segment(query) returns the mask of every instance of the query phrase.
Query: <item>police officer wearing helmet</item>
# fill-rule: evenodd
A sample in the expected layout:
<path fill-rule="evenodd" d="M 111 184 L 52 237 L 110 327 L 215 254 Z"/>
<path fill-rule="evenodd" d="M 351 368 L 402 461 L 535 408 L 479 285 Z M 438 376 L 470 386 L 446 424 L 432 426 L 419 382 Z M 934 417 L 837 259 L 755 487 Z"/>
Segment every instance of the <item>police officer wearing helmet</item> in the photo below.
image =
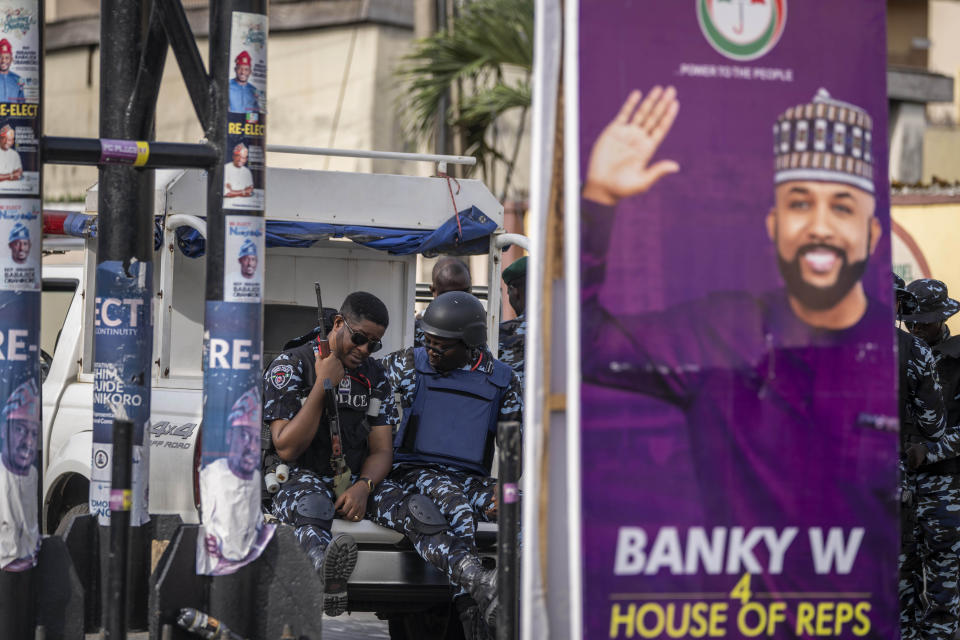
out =
<path fill-rule="evenodd" d="M 960 540 L 954 520 L 945 509 L 952 495 L 942 491 L 953 483 L 950 476 L 916 472 L 931 446 L 935 445 L 946 429 L 946 413 L 932 352 L 922 341 L 898 327 L 900 437 L 901 453 L 906 469 L 902 469 L 901 532 L 901 551 L 899 559 L 899 594 L 901 637 L 910 639 L 943 636 L 956 626 L 959 601 L 956 584 L 958 565 L 957 557 L 951 547 Z M 906 289 L 903 280 L 894 274 L 894 287 L 897 303 L 897 317 L 916 312 L 917 298 Z M 926 592 L 929 608 L 921 599 L 920 594 Z"/>
<path fill-rule="evenodd" d="M 389 478 L 401 484 L 408 493 L 427 495 L 438 506 L 458 537 L 474 545 L 476 533 L 475 519 L 491 521 L 496 517 L 495 479 L 490 476 L 498 421 L 522 421 L 522 394 L 519 379 L 509 366 L 495 359 L 486 345 L 486 312 L 478 299 L 466 292 L 448 292 L 437 297 L 424 312 L 421 322 L 424 332 L 424 347 L 410 348 L 391 354 L 384 359 L 384 365 L 393 386 L 401 394 L 404 416 L 394 439 L 394 468 Z M 456 601 L 468 637 L 484 637 L 495 619 L 498 602 L 495 597 L 487 598 L 461 592 Z"/>
<path fill-rule="evenodd" d="M 449 291 L 458 291 L 469 292 L 472 284 L 469 268 L 462 260 L 451 256 L 445 256 L 439 258 L 434 265 L 431 274 L 431 295 L 435 298 Z M 415 319 L 414 332 L 414 347 L 423 347 L 423 334 L 421 323 L 421 317 L 418 313 Z"/>

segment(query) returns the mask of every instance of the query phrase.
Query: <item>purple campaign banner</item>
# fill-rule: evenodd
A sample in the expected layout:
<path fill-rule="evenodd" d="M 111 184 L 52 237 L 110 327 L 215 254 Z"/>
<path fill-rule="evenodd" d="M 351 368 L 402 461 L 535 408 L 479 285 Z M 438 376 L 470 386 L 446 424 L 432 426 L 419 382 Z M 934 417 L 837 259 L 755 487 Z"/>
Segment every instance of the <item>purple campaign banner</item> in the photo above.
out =
<path fill-rule="evenodd" d="M 886 135 L 885 3 L 873 1 L 719 0 L 581 0 L 579 8 L 579 156 L 581 183 L 581 433 L 584 638 L 739 637 L 897 638 L 897 435 Z"/>

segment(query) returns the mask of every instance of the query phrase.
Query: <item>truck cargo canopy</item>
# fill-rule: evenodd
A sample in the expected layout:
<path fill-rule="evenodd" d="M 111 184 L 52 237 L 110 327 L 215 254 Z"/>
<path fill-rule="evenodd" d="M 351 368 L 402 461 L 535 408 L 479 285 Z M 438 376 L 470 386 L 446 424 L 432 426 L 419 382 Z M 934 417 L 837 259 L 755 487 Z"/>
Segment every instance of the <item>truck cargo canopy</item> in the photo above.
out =
<path fill-rule="evenodd" d="M 423 254 L 429 257 L 442 253 L 460 255 L 484 254 L 489 250 L 489 236 L 497 229 L 497 223 L 476 207 L 470 207 L 447 220 L 436 229 L 402 229 L 366 226 L 271 220 L 266 221 L 266 247 L 289 247 L 304 248 L 330 238 L 346 238 L 365 246 L 398 255 Z M 97 234 L 97 216 L 71 212 L 63 223 L 64 234 L 76 237 L 96 238 Z M 176 233 L 178 247 L 187 257 L 199 257 L 205 253 L 205 239 L 197 230 L 181 226 Z M 155 249 L 162 245 L 162 217 L 155 218 Z"/>

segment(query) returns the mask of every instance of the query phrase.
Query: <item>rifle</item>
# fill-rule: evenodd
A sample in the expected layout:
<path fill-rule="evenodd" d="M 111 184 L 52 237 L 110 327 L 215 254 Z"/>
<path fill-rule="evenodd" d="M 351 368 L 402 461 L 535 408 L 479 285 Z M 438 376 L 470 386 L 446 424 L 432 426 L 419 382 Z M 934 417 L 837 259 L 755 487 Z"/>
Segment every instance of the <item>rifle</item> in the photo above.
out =
<path fill-rule="evenodd" d="M 328 343 L 323 314 L 323 309 L 321 291 L 321 287 L 319 282 L 315 282 L 315 291 L 317 300 L 318 318 L 318 325 L 320 329 L 320 333 L 317 337 L 317 341 L 321 357 L 326 359 L 330 354 L 330 348 Z"/>
<path fill-rule="evenodd" d="M 340 423 L 336 394 L 330 381 L 324 379 L 325 407 L 328 418 L 328 425 L 331 442 L 331 451 L 330 464 L 334 477 L 334 492 L 337 498 L 351 486 L 351 471 L 347 464 L 343 453 Z"/>

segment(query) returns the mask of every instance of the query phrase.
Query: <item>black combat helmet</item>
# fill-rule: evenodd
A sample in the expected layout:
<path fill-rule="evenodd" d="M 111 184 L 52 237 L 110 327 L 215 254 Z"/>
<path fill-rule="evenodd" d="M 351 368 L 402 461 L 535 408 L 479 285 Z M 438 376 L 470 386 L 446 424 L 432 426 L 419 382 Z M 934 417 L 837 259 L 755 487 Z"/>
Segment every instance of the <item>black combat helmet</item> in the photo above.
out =
<path fill-rule="evenodd" d="M 486 312 L 481 302 L 473 295 L 460 291 L 451 291 L 442 294 L 432 301 L 421 317 L 421 327 L 426 334 L 444 338 L 454 338 L 462 340 L 468 347 L 476 347 L 486 343 Z"/>

